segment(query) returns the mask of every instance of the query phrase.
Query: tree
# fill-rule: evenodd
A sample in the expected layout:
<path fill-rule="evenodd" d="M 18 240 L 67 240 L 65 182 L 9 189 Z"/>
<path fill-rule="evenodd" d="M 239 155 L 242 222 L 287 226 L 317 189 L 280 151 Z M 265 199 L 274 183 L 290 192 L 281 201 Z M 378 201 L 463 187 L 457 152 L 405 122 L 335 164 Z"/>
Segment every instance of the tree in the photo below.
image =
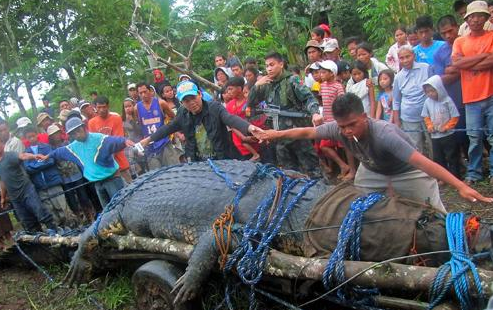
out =
<path fill-rule="evenodd" d="M 414 25 L 416 18 L 421 15 L 428 14 L 433 16 L 435 20 L 442 15 L 449 14 L 452 9 L 452 0 L 441 1 L 435 0 L 428 1 L 418 0 L 357 0 L 357 12 L 361 15 L 361 19 L 364 20 L 364 27 L 370 36 L 369 39 L 377 46 L 383 45 L 393 38 L 393 32 L 397 26 L 402 25 L 410 26 Z"/>
<path fill-rule="evenodd" d="M 21 0 L 9 1 L 1 3 L 0 10 L 0 40 L 2 43 L 0 46 L 2 53 L 1 60 L 2 73 L 8 76 L 8 91 L 13 100 L 18 104 L 21 113 L 26 113 L 17 93 L 18 90 L 23 83 L 26 88 L 34 115 L 35 117 L 37 113 L 36 103 L 32 91 L 33 87 L 43 81 L 39 76 L 41 63 L 36 54 L 36 45 L 40 39 L 44 37 L 48 29 L 47 21 L 41 22 L 37 19 L 42 10 L 43 1 L 25 1 Z"/>

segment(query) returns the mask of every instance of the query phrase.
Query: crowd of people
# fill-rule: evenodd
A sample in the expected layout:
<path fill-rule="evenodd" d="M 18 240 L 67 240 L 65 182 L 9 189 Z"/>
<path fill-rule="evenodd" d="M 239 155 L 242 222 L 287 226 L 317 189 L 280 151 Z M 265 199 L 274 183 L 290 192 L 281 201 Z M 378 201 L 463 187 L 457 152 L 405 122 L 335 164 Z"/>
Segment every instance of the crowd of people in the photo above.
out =
<path fill-rule="evenodd" d="M 274 52 L 264 55 L 265 71 L 261 71 L 257 60 L 249 57 L 242 61 L 233 54 L 215 56 L 213 78 L 218 90 L 210 93 L 189 76 L 182 73 L 174 86 L 159 69 L 154 70 L 154 83 L 128 84 L 128 97 L 123 100 L 120 111 L 110 111 L 109 99 L 93 90 L 90 101 L 77 98 L 61 101 L 55 107 L 44 97 L 44 106 L 34 123 L 27 117 L 18 118 L 15 131 L 10 132 L 6 121 L 0 122 L 0 174 L 3 210 L 11 203 L 19 220 L 27 231 L 40 231 L 42 223 L 49 232 L 56 233 L 60 227 L 73 227 L 92 221 L 115 193 L 143 173 L 166 166 L 209 159 L 238 159 L 272 163 L 288 170 L 298 171 L 312 178 L 342 179 L 368 191 L 385 190 L 428 203 L 441 212 L 447 212 L 439 197 L 437 179 L 456 187 L 462 196 L 472 201 L 491 201 L 467 186 L 484 179 L 482 156 L 488 152 L 483 142 L 493 143 L 493 4 L 482 1 L 465 2 L 457 0 L 450 13 L 433 22 L 430 16 L 419 16 L 411 27 L 396 25 L 395 42 L 389 49 L 384 61 L 377 60 L 370 44 L 356 37 L 339 40 L 332 36 L 329 25 L 321 24 L 313 29 L 304 49 L 307 60 L 304 70 L 297 66 L 290 66 L 281 54 Z M 493 184 L 493 152 L 488 154 L 490 183 Z M 0 216 L 0 229 L 10 231 L 5 217 Z M 343 59 L 342 41 L 348 51 L 347 59 Z M 465 21 L 459 23 L 452 10 Z"/>

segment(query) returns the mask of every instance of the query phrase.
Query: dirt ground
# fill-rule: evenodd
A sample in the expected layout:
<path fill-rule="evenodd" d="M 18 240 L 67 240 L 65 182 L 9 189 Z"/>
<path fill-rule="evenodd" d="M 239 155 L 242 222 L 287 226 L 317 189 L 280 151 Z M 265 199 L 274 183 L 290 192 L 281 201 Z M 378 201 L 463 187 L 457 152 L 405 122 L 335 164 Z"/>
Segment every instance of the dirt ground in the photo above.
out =
<path fill-rule="evenodd" d="M 0 269 L 0 310 L 23 310 L 27 309 L 36 310 L 76 310 L 108 309 L 131 310 L 135 309 L 134 298 L 130 279 L 131 275 L 131 270 L 122 271 L 100 277 L 88 284 L 75 289 L 60 288 L 60 283 L 69 265 L 47 267 L 47 271 L 55 280 L 51 284 L 42 274 L 35 270 L 15 268 Z M 493 206 L 482 203 L 470 203 L 463 200 L 454 190 L 447 186 L 443 186 L 441 190 L 443 200 L 449 211 L 470 212 L 481 217 L 484 222 L 493 223 Z M 221 299 L 222 288 L 213 288 L 207 298 L 203 301 L 204 309 L 212 309 Z M 493 196 L 493 186 L 486 182 L 473 186 L 484 195 Z"/>

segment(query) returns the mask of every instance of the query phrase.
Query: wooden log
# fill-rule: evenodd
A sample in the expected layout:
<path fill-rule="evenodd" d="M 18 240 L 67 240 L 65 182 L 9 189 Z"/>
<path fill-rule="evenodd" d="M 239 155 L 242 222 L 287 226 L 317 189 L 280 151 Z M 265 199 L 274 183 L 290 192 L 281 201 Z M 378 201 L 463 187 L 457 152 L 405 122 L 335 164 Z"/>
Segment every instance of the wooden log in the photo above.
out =
<path fill-rule="evenodd" d="M 407 292 L 427 292 L 435 277 L 437 268 L 415 266 L 392 263 L 383 264 L 370 262 L 352 261 L 345 261 L 345 277 L 349 278 L 360 273 L 362 274 L 352 280 L 351 284 L 369 288 L 374 288 L 406 291 Z M 166 239 L 141 237 L 130 234 L 124 236 L 109 234 L 107 238 L 100 243 L 104 247 L 110 247 L 122 250 L 133 250 L 164 254 L 173 257 L 178 261 L 187 262 L 193 250 L 193 245 Z M 290 255 L 275 250 L 271 250 L 265 269 L 266 273 L 273 276 L 292 279 L 321 280 L 323 272 L 327 263 L 327 259 L 309 258 Z M 63 245 L 75 247 L 78 241 L 78 237 L 55 237 L 43 236 L 38 238 L 39 243 L 51 245 Z M 487 296 L 493 295 L 493 271 L 486 270 L 477 268 L 482 282 L 483 293 Z M 36 238 L 25 234 L 18 239 L 24 242 L 34 242 Z M 474 287 L 471 277 L 470 287 Z"/>
<path fill-rule="evenodd" d="M 41 236 L 37 237 L 33 235 L 24 234 L 16 237 L 17 242 L 32 243 L 38 243 L 53 246 L 65 246 L 74 248 L 78 246 L 79 238 L 78 236 L 71 237 L 53 236 Z"/>

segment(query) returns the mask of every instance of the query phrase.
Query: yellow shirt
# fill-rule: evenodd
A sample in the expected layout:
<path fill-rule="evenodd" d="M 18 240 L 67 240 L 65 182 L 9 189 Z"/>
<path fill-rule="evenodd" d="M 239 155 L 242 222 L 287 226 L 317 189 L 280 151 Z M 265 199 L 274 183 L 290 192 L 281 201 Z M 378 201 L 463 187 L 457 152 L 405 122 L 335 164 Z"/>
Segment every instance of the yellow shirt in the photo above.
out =
<path fill-rule="evenodd" d="M 312 86 L 311 89 L 311 91 L 316 92 L 320 92 L 320 83 L 315 81 Z"/>

